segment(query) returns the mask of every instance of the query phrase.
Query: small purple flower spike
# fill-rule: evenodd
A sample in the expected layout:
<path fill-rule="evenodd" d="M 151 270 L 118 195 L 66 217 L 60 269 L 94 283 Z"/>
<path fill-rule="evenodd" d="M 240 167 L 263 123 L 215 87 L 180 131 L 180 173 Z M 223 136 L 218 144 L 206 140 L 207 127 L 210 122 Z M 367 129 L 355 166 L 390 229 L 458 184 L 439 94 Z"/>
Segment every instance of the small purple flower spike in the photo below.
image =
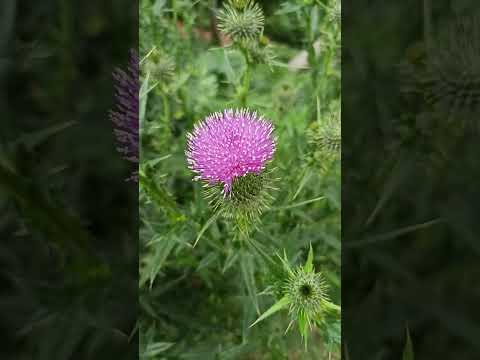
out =
<path fill-rule="evenodd" d="M 110 118 L 114 125 L 114 133 L 116 136 L 118 144 L 117 150 L 123 155 L 126 160 L 138 165 L 139 161 L 139 91 L 140 87 L 139 80 L 139 59 L 136 51 L 131 49 L 129 66 L 127 71 L 120 69 L 116 69 L 113 76 L 116 83 L 115 87 L 116 91 L 115 96 L 115 109 L 110 112 Z M 133 173 L 129 180 L 138 181 L 138 168 Z"/>
<path fill-rule="evenodd" d="M 187 146 L 186 155 L 189 168 L 198 174 L 193 180 L 204 180 L 211 184 L 224 183 L 224 194 L 227 195 L 231 190 L 233 181 L 237 177 L 241 177 L 249 173 L 260 174 L 264 169 L 267 162 L 272 159 L 276 148 L 275 140 L 272 135 L 274 127 L 271 123 L 255 113 L 245 109 L 239 110 L 226 110 L 222 113 L 214 113 L 195 126 L 193 131 L 187 135 Z"/>

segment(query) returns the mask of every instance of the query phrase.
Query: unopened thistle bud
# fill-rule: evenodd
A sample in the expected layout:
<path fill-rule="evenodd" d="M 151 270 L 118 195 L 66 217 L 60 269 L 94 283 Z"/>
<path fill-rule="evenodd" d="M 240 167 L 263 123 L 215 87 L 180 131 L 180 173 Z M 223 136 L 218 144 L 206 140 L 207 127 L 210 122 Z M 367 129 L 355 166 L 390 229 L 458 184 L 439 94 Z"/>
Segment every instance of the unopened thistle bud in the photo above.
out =
<path fill-rule="evenodd" d="M 300 316 L 304 316 L 312 319 L 320 315 L 324 302 L 328 300 L 327 291 L 327 286 L 321 273 L 309 272 L 305 271 L 302 266 L 292 271 L 284 285 L 286 295 L 290 300 L 290 304 L 289 311 L 292 317 L 296 319 Z"/>
<path fill-rule="evenodd" d="M 445 28 L 431 49 L 427 49 L 428 54 L 425 74 L 421 77 L 420 82 L 425 91 L 425 98 L 429 103 L 455 121 L 472 120 L 478 123 L 477 115 L 480 108 L 480 67 L 478 59 L 480 58 L 480 18 L 476 16 L 469 16 L 456 21 Z"/>
<path fill-rule="evenodd" d="M 264 16 L 260 7 L 253 1 L 238 1 L 227 3 L 218 13 L 218 29 L 225 35 L 231 37 L 234 42 L 240 42 L 240 43 L 258 39 L 263 32 L 264 24 Z M 244 6 L 235 5 L 235 3 L 243 5 Z"/>
<path fill-rule="evenodd" d="M 398 65 L 402 92 L 408 95 L 423 95 L 427 106 L 439 116 L 439 120 L 449 125 L 455 125 L 462 131 L 467 127 L 477 130 L 479 125 L 478 114 L 480 107 L 480 66 L 478 60 L 480 56 L 480 16 L 466 16 L 444 26 L 437 37 L 425 46 L 421 44 L 410 47 L 407 56 L 407 60 Z"/>
<path fill-rule="evenodd" d="M 162 84 L 168 83 L 172 78 L 174 74 L 175 68 L 175 64 L 172 58 L 168 54 L 162 53 L 155 49 L 151 53 L 146 61 L 144 73 L 149 73 L 149 75 L 154 79 L 152 80 L 157 81 Z"/>
<path fill-rule="evenodd" d="M 319 122 L 314 122 L 307 133 L 307 139 L 310 145 L 312 153 L 312 160 L 318 164 L 322 164 L 336 160 L 341 157 L 341 117 L 340 113 L 332 113 L 323 120 Z"/>
<path fill-rule="evenodd" d="M 309 332 L 313 326 L 321 326 L 328 315 L 335 314 L 338 319 L 341 310 L 340 307 L 330 302 L 327 292 L 328 288 L 323 276 L 321 273 L 315 271 L 313 263 L 313 250 L 311 246 L 306 263 L 293 269 L 292 268 L 285 254 L 283 258 L 279 256 L 281 263 L 273 266 L 271 270 L 272 276 L 272 282 L 274 293 L 278 301 L 259 317 L 251 326 L 252 326 L 262 321 L 276 312 L 284 309 L 288 310 L 291 320 L 288 330 L 293 322 L 297 322 L 299 326 L 299 330 L 306 346 L 308 340 Z"/>
<path fill-rule="evenodd" d="M 132 172 L 131 180 L 137 181 L 138 177 L 139 149 L 139 91 L 140 87 L 139 80 L 139 60 L 136 52 L 132 49 L 131 53 L 129 66 L 127 70 L 118 69 L 114 72 L 113 76 L 116 83 L 115 104 L 115 109 L 110 112 L 110 119 L 114 125 L 114 131 L 118 144 L 117 150 L 129 161 L 135 164 L 138 167 Z"/>
<path fill-rule="evenodd" d="M 276 56 L 272 46 L 268 44 L 264 46 L 259 44 L 255 42 L 248 42 L 243 44 L 248 51 L 249 60 L 253 63 L 260 64 L 265 64 L 271 67 L 276 59 Z"/>

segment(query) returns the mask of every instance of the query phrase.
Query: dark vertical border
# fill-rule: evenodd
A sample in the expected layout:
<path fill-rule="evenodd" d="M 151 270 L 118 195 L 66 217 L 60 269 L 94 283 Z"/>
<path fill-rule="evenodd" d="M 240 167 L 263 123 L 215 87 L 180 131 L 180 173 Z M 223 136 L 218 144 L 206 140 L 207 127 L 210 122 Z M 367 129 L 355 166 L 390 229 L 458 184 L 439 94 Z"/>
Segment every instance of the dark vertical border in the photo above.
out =
<path fill-rule="evenodd" d="M 118 109 L 118 100 L 115 96 L 116 83 L 113 74 L 117 68 L 126 70 L 129 65 L 131 49 L 138 51 L 138 2 L 130 0 L 108 1 L 72 1 L 50 0 L 31 2 L 5 0 L 0 3 L 0 312 L 1 359 L 135 359 L 138 355 L 138 343 L 135 331 L 138 297 L 138 184 L 133 180 L 127 180 L 136 169 L 136 163 L 125 158 L 122 141 L 115 136 L 114 127 L 109 115 L 112 109 Z M 131 100 L 131 107 L 138 101 L 138 95 Z M 130 75 L 138 81 L 138 72 Z"/>
<path fill-rule="evenodd" d="M 478 1 L 459 1 L 407 0 L 403 1 L 343 1 L 342 36 L 342 221 L 343 234 L 342 253 L 342 340 L 345 359 L 455 359 L 480 359 L 480 319 L 477 308 L 480 298 L 477 281 L 480 268 L 479 238 L 480 163 L 478 159 L 480 100 L 479 91 L 480 61 Z"/>

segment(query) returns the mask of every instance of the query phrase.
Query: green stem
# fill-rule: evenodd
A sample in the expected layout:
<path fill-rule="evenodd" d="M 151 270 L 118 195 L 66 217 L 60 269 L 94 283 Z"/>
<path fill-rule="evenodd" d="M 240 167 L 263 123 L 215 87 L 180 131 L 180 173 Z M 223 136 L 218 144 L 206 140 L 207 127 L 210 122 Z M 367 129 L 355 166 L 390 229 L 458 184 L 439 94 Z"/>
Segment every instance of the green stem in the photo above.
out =
<path fill-rule="evenodd" d="M 318 83 L 317 79 L 318 69 L 318 63 L 316 54 L 315 49 L 315 35 L 312 30 L 311 21 L 312 21 L 310 12 L 305 8 L 304 13 L 307 22 L 308 40 L 307 53 L 308 51 L 308 63 L 310 67 L 311 71 L 311 77 L 313 90 L 314 94 L 318 94 Z"/>
<path fill-rule="evenodd" d="M 244 56 L 246 65 L 246 69 L 243 77 L 241 90 L 240 91 L 240 106 L 242 107 L 246 107 L 248 94 L 250 86 L 251 74 L 251 64 L 249 60 L 248 53 L 248 52 L 245 48 L 241 48 L 242 52 Z"/>
<path fill-rule="evenodd" d="M 170 116 L 170 108 L 168 98 L 162 89 L 162 96 L 164 111 L 164 115 L 165 121 L 169 122 Z"/>

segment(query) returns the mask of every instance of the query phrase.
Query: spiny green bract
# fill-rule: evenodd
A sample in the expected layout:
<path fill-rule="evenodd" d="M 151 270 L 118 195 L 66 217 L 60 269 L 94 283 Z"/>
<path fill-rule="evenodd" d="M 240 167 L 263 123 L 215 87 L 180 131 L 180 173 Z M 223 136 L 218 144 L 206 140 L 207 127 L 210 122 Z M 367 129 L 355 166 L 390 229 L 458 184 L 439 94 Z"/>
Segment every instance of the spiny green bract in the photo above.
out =
<path fill-rule="evenodd" d="M 273 186 L 277 179 L 273 175 L 274 169 L 268 169 L 259 174 L 249 173 L 244 176 L 236 178 L 233 182 L 231 192 L 225 196 L 222 185 L 213 185 L 206 184 L 204 188 L 204 194 L 210 205 L 216 213 L 229 220 L 233 221 L 234 226 L 238 227 L 242 234 L 247 234 L 251 227 L 260 222 L 260 217 L 265 210 L 269 209 L 270 205 L 274 199 L 272 192 L 277 189 Z"/>
<path fill-rule="evenodd" d="M 247 1 L 244 6 L 240 10 L 231 3 L 226 4 L 218 13 L 218 29 L 224 34 L 231 37 L 234 42 L 241 42 L 253 40 L 259 38 L 259 37 L 263 31 L 264 25 L 264 15 L 259 5 L 252 1 Z"/>

